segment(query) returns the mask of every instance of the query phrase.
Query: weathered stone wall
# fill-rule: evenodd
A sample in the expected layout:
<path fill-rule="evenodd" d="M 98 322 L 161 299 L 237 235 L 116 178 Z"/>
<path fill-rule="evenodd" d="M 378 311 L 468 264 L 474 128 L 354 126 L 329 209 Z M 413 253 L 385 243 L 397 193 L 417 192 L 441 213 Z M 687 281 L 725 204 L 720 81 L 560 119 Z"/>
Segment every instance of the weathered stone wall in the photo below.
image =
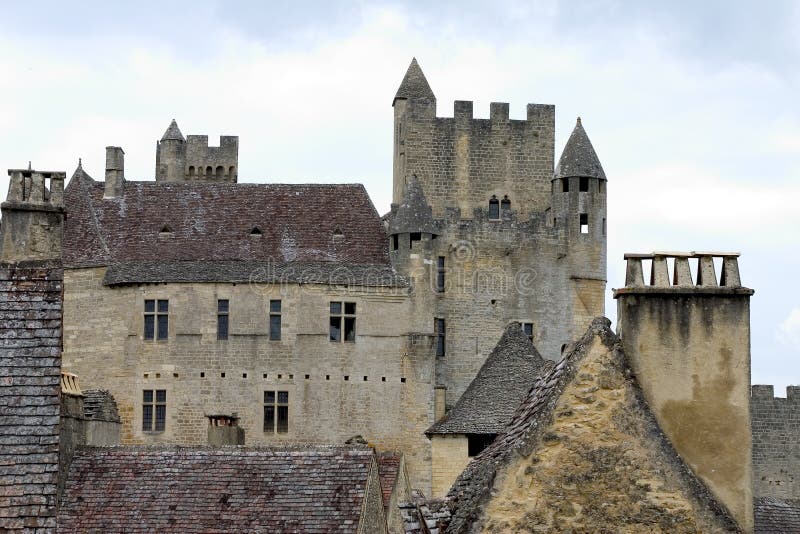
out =
<path fill-rule="evenodd" d="M 468 455 L 468 441 L 465 435 L 438 434 L 431 437 L 432 475 L 432 487 L 431 498 L 441 498 L 446 496 L 451 486 L 458 476 L 464 469 L 471 459 Z"/>
<path fill-rule="evenodd" d="M 431 339 L 410 335 L 411 303 L 406 289 L 252 284 L 166 284 L 108 288 L 102 284 L 104 268 L 66 271 L 64 367 L 79 375 L 84 388 L 101 387 L 110 390 L 117 402 L 122 422 L 122 444 L 205 444 L 207 439 L 207 414 L 238 414 L 248 445 L 339 444 L 358 433 L 380 449 L 404 451 L 412 486 L 430 492 L 430 445 L 423 433 L 433 422 L 433 370 Z M 328 340 L 330 301 L 345 301 L 357 303 L 356 343 L 333 343 Z M 289 433 L 269 434 L 263 432 L 263 391 L 287 391 L 289 395 Z M 169 339 L 165 342 L 143 340 L 144 299 L 169 299 Z M 166 431 L 157 433 L 142 432 L 142 390 L 167 390 Z M 230 301 L 230 339 L 217 341 L 217 301 L 220 297 Z M 280 341 L 269 340 L 269 299 L 282 300 L 282 332 Z"/>
<path fill-rule="evenodd" d="M 383 504 L 382 492 L 378 472 L 377 464 L 373 460 L 370 470 L 366 485 L 360 520 L 357 530 L 358 534 L 388 534 L 388 529 L 385 512 Z"/>
<path fill-rule="evenodd" d="M 753 448 L 752 458 L 753 464 L 753 492 L 755 498 L 770 497 L 785 499 L 800 499 L 800 386 L 787 386 L 786 398 L 774 397 L 774 388 L 770 385 L 753 385 L 750 402 Z"/>
<path fill-rule="evenodd" d="M 618 290 L 618 323 L 623 345 L 646 398 L 663 430 L 681 456 L 731 513 L 745 531 L 753 529 L 753 502 L 751 462 L 749 297 L 753 291 L 739 287 L 716 287 L 716 280 L 705 279 L 706 287 L 687 286 L 643 287 L 628 287 Z M 701 258 L 701 265 L 709 265 L 710 258 Z M 658 284 L 659 272 L 654 269 L 653 277 Z"/>
<path fill-rule="evenodd" d="M 446 207 L 458 207 L 465 213 L 471 213 L 473 209 L 485 206 L 493 194 L 499 200 L 506 196 L 526 215 L 535 211 L 543 211 L 549 203 L 550 180 L 553 174 L 554 142 L 554 105 L 528 104 L 526 120 L 509 120 L 508 103 L 491 103 L 490 119 L 474 119 L 472 101 L 455 101 L 453 118 L 436 117 L 435 100 L 395 100 L 395 153 L 393 202 L 401 202 L 405 191 L 406 179 L 415 173 L 421 181 L 427 199 L 436 217 L 443 217 Z"/>
<path fill-rule="evenodd" d="M 60 268 L 9 265 L 3 263 L 0 267 L 0 317 L 2 321 L 0 332 L 0 531 L 54 532 L 59 461 L 59 442 L 62 293 L 62 272 Z"/>
<path fill-rule="evenodd" d="M 737 531 L 732 521 L 717 509 L 704 488 L 685 468 L 663 437 L 640 397 L 634 381 L 626 371 L 623 355 L 596 336 L 587 351 L 570 372 L 572 377 L 558 396 L 551 417 L 543 420 L 530 447 L 531 453 L 514 455 L 499 469 L 491 498 L 480 521 L 473 524 L 471 532 L 604 532 L 627 533 L 719 533 Z"/>
<path fill-rule="evenodd" d="M 238 146 L 239 140 L 237 136 L 221 136 L 218 147 L 209 146 L 207 135 L 188 135 L 186 140 L 185 177 L 186 181 L 212 181 L 237 182 L 238 170 Z M 209 167 L 212 172 L 209 176 Z"/>
<path fill-rule="evenodd" d="M 58 502 L 60 502 L 70 465 L 77 449 L 87 443 L 86 429 L 84 417 L 84 410 L 83 397 L 79 395 L 66 394 L 62 393 L 61 402 L 59 434 L 59 459 Z"/>

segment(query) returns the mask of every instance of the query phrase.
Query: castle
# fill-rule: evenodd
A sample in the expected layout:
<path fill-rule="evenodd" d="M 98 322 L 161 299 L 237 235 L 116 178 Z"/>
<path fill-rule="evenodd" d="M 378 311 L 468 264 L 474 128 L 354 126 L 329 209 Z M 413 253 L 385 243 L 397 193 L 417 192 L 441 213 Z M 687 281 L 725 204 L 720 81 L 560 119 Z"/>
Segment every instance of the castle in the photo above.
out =
<path fill-rule="evenodd" d="M 381 451 L 401 451 L 409 485 L 437 498 L 464 487 L 470 496 L 484 487 L 486 458 L 510 460 L 509 451 L 534 447 L 518 417 L 546 420 L 562 392 L 595 371 L 615 384 L 607 389 L 627 399 L 641 388 L 644 400 L 623 405 L 652 415 L 641 450 L 667 457 L 671 474 L 658 483 L 673 484 L 698 515 L 698 524 L 752 526 L 749 384 L 749 296 L 753 291 L 741 287 L 735 255 L 721 254 L 723 271 L 717 280 L 711 253 L 630 255 L 627 287 L 619 291 L 621 343 L 593 318 L 603 315 L 606 284 L 607 178 L 579 118 L 560 157 L 556 160 L 553 105 L 528 104 L 526 120 L 510 120 L 507 103 L 491 103 L 489 119 L 474 119 L 471 102 L 456 101 L 452 118 L 437 116 L 436 99 L 417 62 L 413 59 L 394 98 L 393 202 L 390 213 L 379 215 L 362 185 L 238 183 L 238 137 L 222 136 L 219 147 L 209 147 L 207 136 L 184 136 L 174 120 L 156 145 L 155 181 L 126 179 L 123 148 L 107 146 L 105 181 L 96 181 L 79 165 L 65 188 L 66 174 L 12 169 L 0 243 L 4 261 L 60 260 L 63 268 L 63 370 L 78 376 L 84 388 L 106 388 L 118 406 L 122 445 L 176 445 L 231 444 L 279 447 L 340 445 L 356 434 Z M 679 424 L 699 415 L 723 419 L 730 427 L 719 435 Z M 233 422 L 242 432 L 211 431 L 219 421 Z M 588 395 L 569 413 L 598 409 Z M 651 262 L 650 284 L 643 283 L 642 260 Z M 693 495 L 699 486 L 711 488 L 714 499 Z M 472 507 L 453 510 L 457 526 Z M 776 477 L 783 480 L 795 468 L 791 461 Z M 629 361 L 637 382 L 619 369 Z M 671 446 L 654 437 L 662 427 Z M 724 336 L 738 341 L 731 346 L 718 344 Z M 689 273 L 689 259 L 697 263 L 697 274 Z M 592 362 L 596 370 L 574 371 Z M 597 353 L 595 337 L 607 348 Z M 697 342 L 714 351 L 697 351 Z M 621 436 L 636 425 L 618 428 Z"/>

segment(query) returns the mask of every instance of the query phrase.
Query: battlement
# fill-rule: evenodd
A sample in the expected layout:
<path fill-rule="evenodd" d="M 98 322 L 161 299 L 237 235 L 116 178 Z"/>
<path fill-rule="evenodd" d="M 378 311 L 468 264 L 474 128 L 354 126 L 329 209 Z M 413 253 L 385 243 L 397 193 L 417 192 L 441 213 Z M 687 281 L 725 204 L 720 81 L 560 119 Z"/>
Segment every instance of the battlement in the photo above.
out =
<path fill-rule="evenodd" d="M 189 135 L 184 138 L 174 120 L 157 145 L 156 160 L 156 181 L 238 182 L 238 154 L 239 140 L 238 136 L 219 136 L 219 146 L 210 146 L 208 135 Z"/>
<path fill-rule="evenodd" d="M 685 252 L 625 253 L 624 258 L 627 263 L 625 287 L 614 291 L 615 298 L 618 294 L 635 291 L 649 290 L 698 293 L 702 292 L 731 291 L 735 293 L 752 294 L 753 291 L 742 286 L 738 266 L 739 252 Z M 649 283 L 645 283 L 643 272 L 643 262 L 650 262 Z M 717 278 L 714 258 L 721 258 L 721 275 Z"/>
<path fill-rule="evenodd" d="M 798 404 L 800 407 L 800 386 L 786 386 L 786 398 L 776 397 L 774 393 L 774 385 L 751 385 L 751 402 L 766 401 L 774 401 L 786 403 Z"/>
<path fill-rule="evenodd" d="M 37 210 L 44 211 L 50 209 L 63 210 L 64 204 L 63 196 L 65 177 L 65 172 L 39 171 L 28 169 L 8 169 L 9 187 L 7 198 L 4 205 L 13 205 L 18 209 L 23 208 L 26 203 Z"/>
<path fill-rule="evenodd" d="M 555 105 L 537 104 L 531 103 L 527 104 L 527 116 L 525 120 L 510 119 L 509 110 L 509 104 L 504 102 L 492 102 L 490 105 L 488 122 L 497 123 L 511 122 L 523 124 L 529 122 L 535 125 L 539 125 L 551 118 L 555 116 Z M 439 120 L 451 120 L 462 121 L 466 120 L 477 121 L 486 121 L 488 119 L 474 118 L 474 105 L 473 101 L 463 100 L 456 100 L 453 104 L 453 117 L 435 117 Z"/>

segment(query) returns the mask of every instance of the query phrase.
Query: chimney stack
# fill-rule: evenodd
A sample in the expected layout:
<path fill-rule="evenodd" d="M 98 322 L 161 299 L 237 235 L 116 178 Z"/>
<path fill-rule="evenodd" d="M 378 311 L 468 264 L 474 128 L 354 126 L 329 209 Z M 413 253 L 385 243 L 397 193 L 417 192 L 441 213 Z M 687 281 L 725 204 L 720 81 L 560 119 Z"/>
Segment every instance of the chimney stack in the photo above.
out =
<path fill-rule="evenodd" d="M 124 192 L 125 177 L 124 176 L 124 152 L 121 147 L 108 146 L 106 149 L 106 162 L 104 198 L 110 198 L 121 197 Z"/>

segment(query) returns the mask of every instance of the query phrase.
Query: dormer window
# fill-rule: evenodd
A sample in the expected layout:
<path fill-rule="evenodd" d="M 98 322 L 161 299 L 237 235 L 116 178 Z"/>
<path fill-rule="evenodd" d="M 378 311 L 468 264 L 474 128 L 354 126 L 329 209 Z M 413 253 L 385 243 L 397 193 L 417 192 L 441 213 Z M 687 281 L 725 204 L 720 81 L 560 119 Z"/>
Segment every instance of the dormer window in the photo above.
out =
<path fill-rule="evenodd" d="M 166 225 L 163 225 L 159 231 L 159 237 L 171 237 L 174 235 L 172 230 L 170 226 Z"/>
<path fill-rule="evenodd" d="M 334 229 L 333 234 L 334 239 L 339 239 L 344 238 L 344 234 L 341 230 L 341 229 L 337 227 L 337 228 Z"/>
<path fill-rule="evenodd" d="M 262 236 L 262 231 L 257 227 L 253 227 L 251 230 L 249 235 L 252 237 L 259 238 Z"/>
<path fill-rule="evenodd" d="M 507 195 L 504 195 L 504 196 L 500 203 L 501 210 L 505 211 L 510 210 L 511 202 Z"/>
<path fill-rule="evenodd" d="M 491 220 L 496 220 L 500 219 L 500 211 L 499 201 L 494 194 L 489 201 L 489 205 L 488 218 Z"/>

